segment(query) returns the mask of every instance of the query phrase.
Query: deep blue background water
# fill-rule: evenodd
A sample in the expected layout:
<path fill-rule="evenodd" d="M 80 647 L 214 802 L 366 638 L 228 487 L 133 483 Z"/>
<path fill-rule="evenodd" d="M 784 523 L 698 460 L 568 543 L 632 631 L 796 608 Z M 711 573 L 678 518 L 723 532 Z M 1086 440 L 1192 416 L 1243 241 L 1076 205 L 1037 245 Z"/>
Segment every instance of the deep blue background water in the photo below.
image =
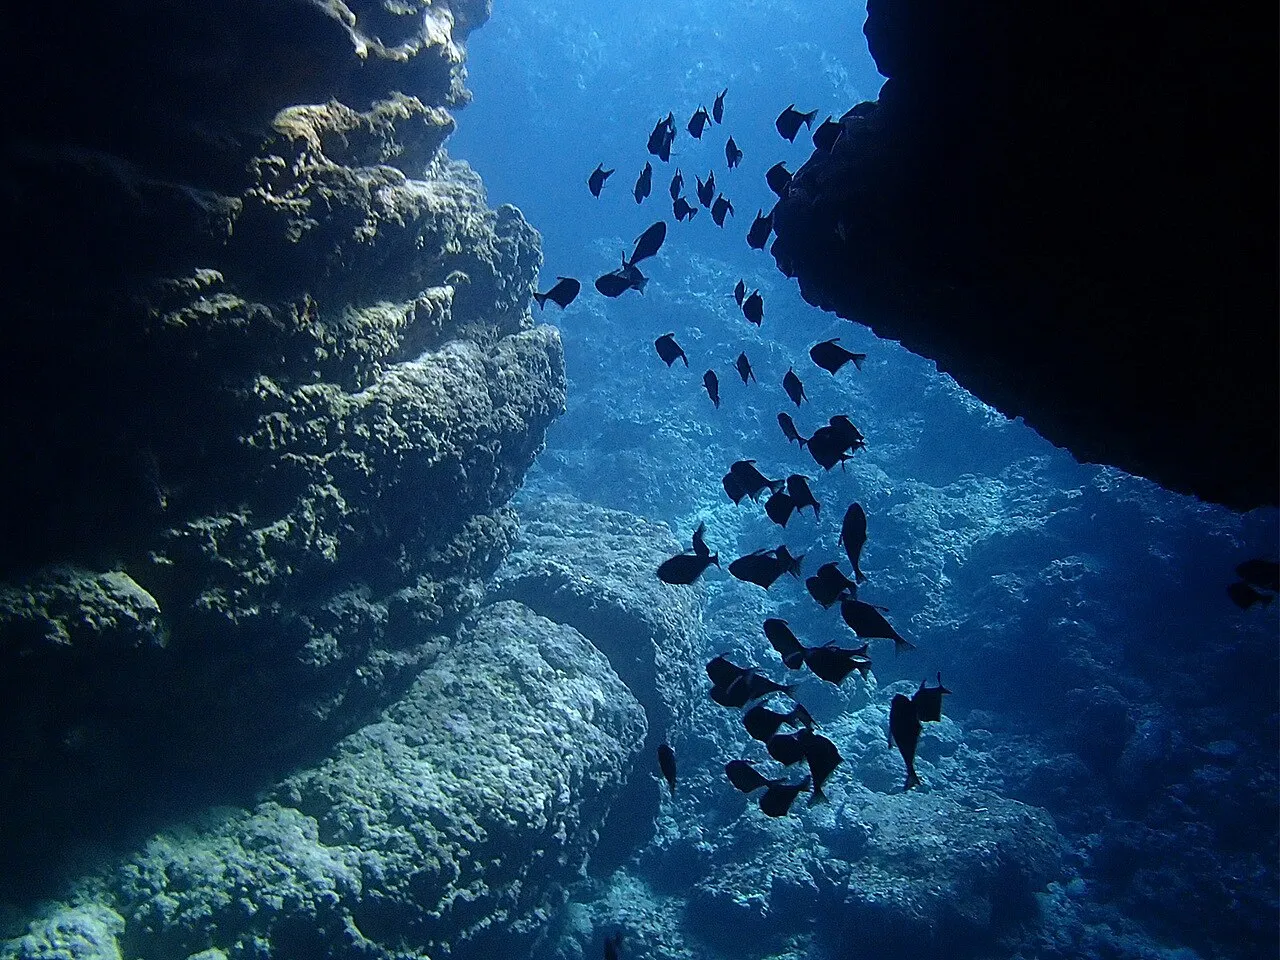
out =
<path fill-rule="evenodd" d="M 668 522 L 682 539 L 705 520 L 710 544 L 726 559 L 783 541 L 807 555 L 806 571 L 844 555 L 836 543 L 843 509 L 857 499 L 871 516 L 865 598 L 889 606 L 895 626 L 920 646 L 911 656 L 875 658 L 878 686 L 946 673 L 950 715 L 1020 744 L 1003 774 L 1009 795 L 1049 807 L 1065 833 L 1078 842 L 1090 895 L 1135 919 L 1166 944 L 1226 956 L 1275 956 L 1276 612 L 1235 610 L 1222 591 L 1241 558 L 1276 555 L 1276 511 L 1237 515 L 1173 495 L 1107 468 L 1085 466 L 967 395 L 929 362 L 807 305 L 765 252 L 749 250 L 744 238 L 755 212 L 773 201 L 762 174 L 779 159 L 795 170 L 812 150 L 806 131 L 788 145 L 772 124 L 787 103 L 838 116 L 856 102 L 874 98 L 882 82 L 866 49 L 861 4 L 838 2 L 643 3 L 590 0 L 497 0 L 492 21 L 469 39 L 470 105 L 447 149 L 482 173 L 492 204 L 515 203 L 544 235 L 543 290 L 563 273 L 583 281 L 583 294 L 564 314 L 549 305 L 539 318 L 562 328 L 570 384 L 568 405 L 529 481 L 535 495 L 563 493 Z M 806 641 L 848 636 L 835 611 L 824 612 L 786 580 L 767 595 L 712 571 L 707 578 L 707 654 L 727 650 L 764 663 L 772 655 L 758 630 L 764 616 L 786 616 Z M 755 506 L 732 507 L 719 485 L 730 462 L 756 457 L 767 476 L 807 473 L 825 510 L 819 522 L 806 513 L 781 531 Z M 774 417 L 788 410 L 806 435 L 833 413 L 849 413 L 870 440 L 848 469 L 825 473 L 782 437 Z M 605 301 L 591 286 L 657 218 L 669 222 L 667 244 L 645 267 L 647 291 Z M 678 166 L 692 203 L 696 177 L 711 171 L 737 212 L 720 230 L 703 209 L 691 223 L 675 223 L 666 186 Z M 810 363 L 807 347 L 833 335 L 870 359 L 833 377 Z M 690 737 L 683 755 L 716 771 L 708 744 L 729 749 L 733 723 L 714 722 Z M 691 114 L 727 86 L 725 122 L 695 142 L 684 129 Z M 679 131 L 670 165 L 645 153 L 648 131 L 671 110 Z M 1066 756 L 1087 767 L 1090 783 L 1043 787 L 1034 776 Z M 739 277 L 765 297 L 765 321 L 759 330 L 746 323 L 730 292 Z M 666 368 L 653 352 L 653 338 L 674 331 L 692 365 Z M 796 411 L 779 385 L 789 365 L 802 377 L 811 401 Z M 653 195 L 637 206 L 630 191 L 645 161 L 654 163 Z M 597 200 L 585 181 L 598 162 L 617 171 Z M 740 349 L 750 357 L 760 383 L 743 386 L 731 366 Z M 723 406 L 713 410 L 700 381 L 709 367 L 718 373 Z M 741 168 L 727 172 L 723 148 L 730 133 L 746 154 Z M 1099 819 L 1134 825 L 1116 839 L 1099 832 Z M 1135 880 L 1147 868 L 1167 870 L 1159 883 Z"/>

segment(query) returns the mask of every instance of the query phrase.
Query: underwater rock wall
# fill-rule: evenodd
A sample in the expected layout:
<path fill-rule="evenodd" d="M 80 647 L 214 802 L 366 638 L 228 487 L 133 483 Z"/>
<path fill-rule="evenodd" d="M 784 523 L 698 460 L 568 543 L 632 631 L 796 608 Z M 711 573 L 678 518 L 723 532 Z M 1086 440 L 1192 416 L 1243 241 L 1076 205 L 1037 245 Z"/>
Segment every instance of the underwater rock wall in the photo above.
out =
<path fill-rule="evenodd" d="M 841 140 L 799 168 L 776 212 L 774 258 L 810 303 L 863 324 L 935 362 L 969 391 L 1087 462 L 1104 463 L 1239 510 L 1277 503 L 1280 423 L 1277 419 L 1277 309 L 1276 144 L 1255 132 L 1275 116 L 1276 11 L 1225 14 L 1144 4 L 1080 13 L 1067 7 L 1049 14 L 1018 3 L 937 3 L 926 0 L 871 0 L 865 30 L 878 67 L 888 79 L 877 102 L 862 104 L 846 116 Z"/>
<path fill-rule="evenodd" d="M 240 802 L 285 766 L 317 757 L 404 692 L 459 626 L 514 540 L 515 514 L 506 506 L 564 404 L 565 378 L 558 332 L 532 323 L 526 307 L 541 259 L 539 237 L 514 207 L 488 208 L 479 178 L 440 150 L 454 123 L 446 108 L 464 102 L 461 39 L 487 16 L 487 3 L 276 3 L 97 4 L 54 37 L 34 11 L 17 11 L 4 45 L 15 66 L 47 81 L 5 93 L 10 129 L 0 161 L 4 220 L 20 251 L 9 263 L 5 350 L 0 365 L 0 447 L 11 465 L 0 481 L 0 729 L 1 899 L 28 896 L 66 868 L 60 856 L 78 839 L 108 840 L 150 825 L 149 815 L 214 798 Z"/>

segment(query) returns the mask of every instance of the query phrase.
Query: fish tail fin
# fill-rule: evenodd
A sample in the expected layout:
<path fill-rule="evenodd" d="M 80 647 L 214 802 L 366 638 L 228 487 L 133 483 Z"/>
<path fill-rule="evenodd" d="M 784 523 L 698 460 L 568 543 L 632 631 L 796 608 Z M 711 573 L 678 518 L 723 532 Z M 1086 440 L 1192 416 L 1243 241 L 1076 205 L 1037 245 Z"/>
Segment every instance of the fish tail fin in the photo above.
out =
<path fill-rule="evenodd" d="M 866 358 L 866 354 L 853 353 L 851 358 L 856 368 L 861 372 L 863 362 Z"/>
<path fill-rule="evenodd" d="M 904 792 L 909 790 L 921 784 L 921 780 L 913 767 L 909 767 L 907 773 L 906 779 L 904 787 Z"/>
<path fill-rule="evenodd" d="M 816 109 L 806 114 L 802 115 L 807 128 L 811 129 L 812 123 L 820 112 Z"/>
<path fill-rule="evenodd" d="M 794 577 L 799 578 L 801 575 L 802 565 L 805 555 L 804 553 L 794 558 L 790 569 L 788 572 Z"/>
<path fill-rule="evenodd" d="M 534 292 L 532 296 L 539 306 L 540 310 L 545 308 L 545 303 L 549 295 L 537 292 Z"/>
<path fill-rule="evenodd" d="M 820 787 L 814 787 L 807 804 L 810 808 L 815 805 L 829 802 L 829 799 Z"/>
<path fill-rule="evenodd" d="M 689 365 L 687 357 L 685 354 L 681 353 L 681 358 L 683 361 L 685 366 L 688 367 Z"/>
<path fill-rule="evenodd" d="M 720 563 L 718 553 L 711 555 L 709 559 L 711 563 L 720 568 Z"/>
<path fill-rule="evenodd" d="M 799 444 L 802 449 L 807 446 L 807 445 L 812 438 L 806 438 L 801 435 L 797 434 Z"/>

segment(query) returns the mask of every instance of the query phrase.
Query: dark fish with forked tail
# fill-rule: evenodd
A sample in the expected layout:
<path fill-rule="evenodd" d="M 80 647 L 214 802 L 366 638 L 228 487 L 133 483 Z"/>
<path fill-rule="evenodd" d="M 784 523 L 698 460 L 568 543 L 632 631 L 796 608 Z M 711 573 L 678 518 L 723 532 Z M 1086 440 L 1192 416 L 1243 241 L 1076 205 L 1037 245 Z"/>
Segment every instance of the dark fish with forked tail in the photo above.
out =
<path fill-rule="evenodd" d="M 723 227 L 726 215 L 730 216 L 734 215 L 734 209 L 730 201 L 721 194 L 715 200 L 711 208 L 712 219 L 718 226 Z"/>
<path fill-rule="evenodd" d="M 714 371 L 709 369 L 704 375 L 703 380 L 704 387 L 714 406 L 717 410 L 720 405 L 719 386 L 718 379 Z"/>
<path fill-rule="evenodd" d="M 741 305 L 744 316 L 749 322 L 759 327 L 762 323 L 763 317 L 763 300 L 757 289 L 745 298 Z"/>
<path fill-rule="evenodd" d="M 767 243 L 772 230 L 772 212 L 766 214 L 760 209 L 747 234 L 747 243 L 752 249 L 763 250 Z"/>
<path fill-rule="evenodd" d="M 852 361 L 858 370 L 862 370 L 862 363 L 866 358 L 866 354 L 856 353 L 847 350 L 839 345 L 839 338 L 834 338 L 815 345 L 809 351 L 811 359 L 819 366 L 833 374 L 837 373 L 846 363 Z"/>
<path fill-rule="evenodd" d="M 614 169 L 605 170 L 600 163 L 588 178 L 588 183 L 589 189 L 593 196 L 598 198 L 607 180 L 615 171 Z"/>
<path fill-rule="evenodd" d="M 662 360 L 670 367 L 676 359 L 681 359 L 688 368 L 688 360 L 683 350 L 676 341 L 672 332 L 658 337 L 654 343 L 656 351 Z"/>
<path fill-rule="evenodd" d="M 738 373 L 745 386 L 749 380 L 755 381 L 755 376 L 745 352 L 741 352 L 738 357 L 735 364 Z"/>
<path fill-rule="evenodd" d="M 580 282 L 574 278 L 562 277 L 557 277 L 557 283 L 545 293 L 534 292 L 533 297 L 539 306 L 540 310 L 545 307 L 545 303 L 549 300 L 555 303 L 562 309 L 568 306 L 577 296 L 581 288 Z"/>
<path fill-rule="evenodd" d="M 673 214 L 678 223 L 687 220 L 692 220 L 698 211 L 697 207 L 692 205 L 682 196 L 675 198 L 673 205 Z"/>
<path fill-rule="evenodd" d="M 859 638 L 867 639 L 884 638 L 893 640 L 895 644 L 895 654 L 907 650 L 914 649 L 914 645 L 903 638 L 889 623 L 877 607 L 864 601 L 846 598 L 841 601 L 841 614 L 843 619 Z"/>
<path fill-rule="evenodd" d="M 744 281 L 739 279 L 735 285 L 734 290 L 734 296 L 737 303 L 741 308 L 746 294 L 746 290 Z"/>
<path fill-rule="evenodd" d="M 789 368 L 787 373 L 783 379 L 783 387 L 785 392 L 795 405 L 799 407 L 802 401 L 807 399 L 803 385 L 793 369 Z"/>
<path fill-rule="evenodd" d="M 667 228 L 665 221 L 657 221 L 648 228 L 637 238 L 632 256 L 626 263 L 632 265 L 655 255 L 660 249 L 665 239 Z"/>
<path fill-rule="evenodd" d="M 860 647 L 853 650 L 837 647 L 832 642 L 818 647 L 808 648 L 803 661 L 817 677 L 838 687 L 850 673 L 856 670 L 866 679 L 871 666 L 871 660 L 867 655 L 868 645 L 864 644 Z"/>
<path fill-rule="evenodd" d="M 779 713 L 770 709 L 763 703 L 759 703 L 747 711 L 743 717 L 744 726 L 751 737 L 761 742 L 765 742 L 777 732 L 783 723 L 793 727 L 803 726 L 811 728 L 814 721 L 805 707 L 797 703 L 789 713 Z"/>
<path fill-rule="evenodd" d="M 815 601 L 825 608 L 832 606 L 836 601 L 848 596 L 856 598 L 857 592 L 856 583 L 845 576 L 836 563 L 831 562 L 821 566 L 814 575 L 806 579 L 806 588 Z"/>
<path fill-rule="evenodd" d="M 780 198 L 784 198 L 787 194 L 792 177 L 792 175 L 787 169 L 784 162 L 779 162 L 766 171 L 766 182 L 770 189 Z"/>
<path fill-rule="evenodd" d="M 652 183 L 652 164 L 646 161 L 645 165 L 640 174 L 633 189 L 633 194 L 638 205 L 650 195 Z"/>
<path fill-rule="evenodd" d="M 783 782 L 773 782 L 759 800 L 759 807 L 764 814 L 773 818 L 785 816 L 789 811 L 799 793 L 809 790 L 811 778 L 806 776 L 803 780 L 795 784 L 790 784 Z"/>
<path fill-rule="evenodd" d="M 794 500 L 784 491 L 775 492 L 766 502 L 765 509 L 766 514 L 773 523 L 785 528 L 795 508 Z"/>
<path fill-rule="evenodd" d="M 780 412 L 776 417 L 784 435 L 790 442 L 797 442 L 802 448 L 810 442 L 810 438 L 803 437 L 798 431 L 791 416 L 784 412 Z"/>
<path fill-rule="evenodd" d="M 769 618 L 764 621 L 763 630 L 772 647 L 779 653 L 784 664 L 788 669 L 797 670 L 803 667 L 807 650 L 791 630 L 787 621 L 779 618 Z"/>
<path fill-rule="evenodd" d="M 808 113 L 802 113 L 796 110 L 793 102 L 778 117 L 775 122 L 775 127 L 781 135 L 790 142 L 793 142 L 802 124 L 811 129 L 818 112 L 816 109 Z"/>
<path fill-rule="evenodd" d="M 725 766 L 725 774 L 733 786 L 742 793 L 749 794 L 761 788 L 780 781 L 771 781 L 755 769 L 753 762 L 740 759 L 730 761 Z"/>
<path fill-rule="evenodd" d="M 785 487 L 785 480 L 770 480 L 761 473 L 755 465 L 756 460 L 740 460 L 731 465 L 729 473 L 736 477 L 749 496 L 756 500 L 761 491 L 767 488 L 775 494 L 781 492 Z"/>
<path fill-rule="evenodd" d="M 821 505 L 814 496 L 808 485 L 808 478 L 803 475 L 793 474 L 787 477 L 787 491 L 793 502 L 798 513 L 806 506 L 813 507 L 815 519 L 819 518 Z"/>
<path fill-rule="evenodd" d="M 867 579 L 861 570 L 859 564 L 861 554 L 867 539 L 867 517 L 861 505 L 855 502 L 847 510 L 842 523 L 841 533 L 838 543 L 843 545 L 852 565 L 856 581 L 861 584 Z"/>
<path fill-rule="evenodd" d="M 723 123 L 724 99 L 727 93 L 727 87 L 717 95 L 713 103 L 712 112 L 712 118 L 717 125 Z"/>
<path fill-rule="evenodd" d="M 710 116 L 704 107 L 700 106 L 691 118 L 687 126 L 689 133 L 696 139 L 701 139 L 707 123 L 711 120 Z"/>
<path fill-rule="evenodd" d="M 682 553 L 668 559 L 659 566 L 657 573 L 659 579 L 666 583 L 674 585 L 686 585 L 694 583 L 711 564 L 719 567 L 718 554 L 712 554 L 705 542 L 705 523 L 701 523 L 694 533 L 692 540 L 693 553 Z"/>
<path fill-rule="evenodd" d="M 700 178 L 695 177 L 696 181 L 696 194 L 701 205 L 706 208 L 711 208 L 715 194 L 715 180 L 713 172 L 709 172 L 708 177 L 705 182 Z"/>
<path fill-rule="evenodd" d="M 732 136 L 730 136 L 725 147 L 725 151 L 728 169 L 733 169 L 741 163 L 744 153 L 738 146 Z"/>
<path fill-rule="evenodd" d="M 678 167 L 670 182 L 669 189 L 670 198 L 674 201 L 679 198 L 683 188 L 684 179 L 681 172 Z"/>

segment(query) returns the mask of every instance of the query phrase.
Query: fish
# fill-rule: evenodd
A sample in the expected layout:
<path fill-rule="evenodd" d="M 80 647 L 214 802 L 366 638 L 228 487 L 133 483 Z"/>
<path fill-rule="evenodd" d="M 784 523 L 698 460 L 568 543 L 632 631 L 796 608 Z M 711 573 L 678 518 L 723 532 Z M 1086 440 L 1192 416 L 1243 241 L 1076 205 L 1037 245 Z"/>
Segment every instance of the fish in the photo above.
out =
<path fill-rule="evenodd" d="M 669 787 L 671 796 L 675 796 L 677 776 L 675 755 L 673 750 L 665 741 L 657 749 L 657 756 L 661 772 Z"/>
<path fill-rule="evenodd" d="M 912 698 L 913 707 L 919 720 L 923 722 L 936 722 L 941 720 L 942 697 L 952 692 L 943 685 L 940 671 L 936 674 L 937 687 L 927 687 L 927 681 L 922 681 L 919 688 Z"/>
<path fill-rule="evenodd" d="M 681 222 L 687 219 L 690 220 L 697 214 L 698 208 L 692 205 L 683 197 L 677 197 L 673 203 L 673 213 L 677 221 Z"/>
<path fill-rule="evenodd" d="M 816 149 L 821 152 L 830 152 L 842 131 L 842 123 L 830 116 L 812 133 L 812 141 Z"/>
<path fill-rule="evenodd" d="M 786 766 L 790 766 L 804 759 L 807 738 L 810 734 L 810 730 L 806 728 L 787 734 L 776 733 L 767 738 L 766 747 L 769 754 L 773 759 Z"/>
<path fill-rule="evenodd" d="M 742 793 L 749 794 L 761 788 L 781 781 L 770 780 L 756 770 L 752 762 L 741 759 L 735 759 L 726 764 L 724 769 L 727 777 L 733 786 Z"/>
<path fill-rule="evenodd" d="M 746 290 L 744 281 L 739 279 L 735 285 L 733 293 L 737 304 L 741 307 L 744 301 L 746 294 Z"/>
<path fill-rule="evenodd" d="M 836 563 L 831 562 L 822 565 L 815 574 L 806 580 L 806 588 L 815 601 L 825 608 L 829 608 L 837 601 L 847 595 L 856 598 L 856 583 L 845 576 Z"/>
<path fill-rule="evenodd" d="M 691 585 L 712 565 L 719 567 L 718 555 L 710 554 L 706 555 L 683 553 L 672 557 L 660 564 L 657 570 L 657 576 L 662 582 L 672 585 Z"/>
<path fill-rule="evenodd" d="M 761 490 L 768 488 L 774 495 L 785 489 L 785 480 L 771 480 L 764 476 L 755 466 L 756 460 L 742 460 L 734 463 L 730 468 L 729 473 L 736 477 L 748 494 L 753 500 L 757 498 Z"/>
<path fill-rule="evenodd" d="M 895 644 L 895 653 L 914 649 L 914 645 L 901 637 L 882 615 L 880 608 L 860 600 L 846 598 L 841 601 L 841 614 L 843 619 L 859 638 L 873 639 L 878 638 L 892 639 Z"/>
<path fill-rule="evenodd" d="M 711 120 L 710 116 L 704 107 L 701 105 L 691 118 L 687 126 L 689 133 L 696 139 L 701 139 L 702 135 L 707 123 Z"/>
<path fill-rule="evenodd" d="M 656 351 L 662 360 L 670 367 L 678 357 L 683 361 L 688 368 L 688 360 L 683 350 L 676 341 L 672 332 L 658 337 L 654 343 Z"/>
<path fill-rule="evenodd" d="M 1235 567 L 1235 571 L 1238 576 L 1252 586 L 1273 593 L 1280 593 L 1280 563 L 1255 558 L 1244 561 Z"/>
<path fill-rule="evenodd" d="M 772 231 L 772 212 L 765 214 L 761 208 L 747 234 L 747 243 L 752 249 L 763 250 Z"/>
<path fill-rule="evenodd" d="M 723 123 L 724 99 L 727 92 L 727 87 L 719 93 L 715 98 L 712 109 L 712 118 L 717 125 Z"/>
<path fill-rule="evenodd" d="M 813 362 L 834 375 L 847 363 L 852 361 L 858 370 L 862 370 L 862 364 L 867 354 L 855 353 L 847 350 L 839 345 L 839 338 L 834 338 L 815 345 L 810 349 L 809 354 Z"/>
<path fill-rule="evenodd" d="M 857 426 L 845 415 L 837 415 L 829 418 L 829 425 L 836 434 L 850 447 L 861 444 L 865 446 L 865 437 Z"/>
<path fill-rule="evenodd" d="M 851 451 L 866 445 L 865 443 L 852 441 L 838 428 L 828 425 L 818 428 L 809 439 L 808 448 L 815 461 L 825 469 L 829 470 L 837 464 L 851 459 Z"/>
<path fill-rule="evenodd" d="M 785 492 L 776 492 L 766 502 L 765 511 L 770 520 L 784 528 L 795 508 L 793 499 Z"/>
<path fill-rule="evenodd" d="M 798 579 L 800 576 L 804 555 L 795 556 L 791 555 L 788 548 L 784 545 L 777 547 L 775 552 L 780 563 L 784 566 L 785 572 Z"/>
<path fill-rule="evenodd" d="M 783 387 L 789 398 L 799 407 L 802 401 L 807 399 L 802 383 L 791 367 L 783 379 Z"/>
<path fill-rule="evenodd" d="M 638 282 L 634 279 L 634 275 L 625 268 L 613 271 L 598 278 L 595 282 L 596 289 L 605 297 L 616 298 L 628 290 L 633 289 L 643 293 L 643 286 L 648 280 L 641 274 Z M 639 274 L 638 269 L 634 273 Z"/>
<path fill-rule="evenodd" d="M 714 702 L 730 708 L 741 708 L 751 701 L 761 699 L 775 693 L 792 694 L 794 685 L 779 684 L 762 675 L 754 668 L 739 668 L 723 657 L 718 657 L 706 666 L 711 676 L 714 664 L 717 676 L 712 676 L 713 687 L 709 695 Z"/>
<path fill-rule="evenodd" d="M 652 183 L 652 168 L 651 163 L 646 162 L 637 180 L 633 190 L 633 194 L 638 205 L 650 195 Z"/>
<path fill-rule="evenodd" d="M 843 520 L 838 544 L 843 545 L 853 567 L 856 582 L 861 583 L 867 580 L 859 565 L 860 556 L 867 539 L 867 518 L 864 510 L 859 503 L 854 502 L 847 510 Z"/>
<path fill-rule="evenodd" d="M 797 670 L 803 668 L 807 650 L 791 630 L 787 621 L 779 618 L 769 618 L 764 621 L 763 627 L 765 635 L 774 649 L 779 653 L 784 664 L 788 669 Z"/>
<path fill-rule="evenodd" d="M 670 182 L 669 189 L 670 196 L 673 201 L 677 200 L 682 192 L 684 180 L 681 172 L 678 167 Z"/>
<path fill-rule="evenodd" d="M 866 644 L 859 648 L 850 650 L 829 643 L 818 647 L 808 648 L 805 654 L 804 661 L 814 675 L 838 687 L 848 675 L 856 669 L 866 678 L 871 666 L 871 659 L 865 654 L 868 648 Z"/>
<path fill-rule="evenodd" d="M 803 437 L 798 431 L 791 416 L 784 412 L 780 412 L 776 417 L 784 435 L 789 442 L 798 442 L 802 449 L 810 442 L 810 438 Z"/>
<path fill-rule="evenodd" d="M 763 300 L 758 291 L 756 290 L 745 298 L 742 304 L 742 311 L 747 320 L 755 325 L 761 326 L 763 317 Z"/>
<path fill-rule="evenodd" d="M 734 210 L 730 201 L 721 194 L 715 200 L 711 208 L 712 219 L 718 226 L 723 227 L 726 215 L 730 216 L 734 215 Z"/>
<path fill-rule="evenodd" d="M 1238 581 L 1229 585 L 1226 589 L 1228 596 L 1236 606 L 1242 610 L 1246 610 L 1257 604 L 1268 605 L 1276 598 L 1271 595 L 1263 594 L 1244 581 Z"/>
<path fill-rule="evenodd" d="M 623 933 L 617 932 L 606 939 L 604 943 L 604 960 L 620 960 L 621 954 L 620 952 L 623 941 Z"/>
<path fill-rule="evenodd" d="M 741 352 L 736 360 L 735 365 L 738 373 L 745 386 L 749 380 L 755 381 L 755 376 L 745 352 Z"/>
<path fill-rule="evenodd" d="M 775 122 L 775 126 L 781 136 L 789 142 L 793 142 L 802 123 L 811 129 L 818 112 L 816 109 L 806 114 L 796 111 L 793 102 L 778 117 Z"/>
<path fill-rule="evenodd" d="M 889 746 L 896 745 L 906 765 L 906 776 L 904 792 L 921 783 L 914 767 L 914 761 L 922 726 L 911 699 L 901 694 L 895 694 L 890 704 L 889 727 Z"/>
<path fill-rule="evenodd" d="M 709 369 L 704 375 L 703 380 L 703 384 L 715 408 L 718 409 L 720 405 L 719 386 L 718 379 L 714 371 Z"/>
<path fill-rule="evenodd" d="M 801 511 L 806 505 L 813 508 L 815 515 L 815 520 L 819 518 L 821 505 L 813 495 L 808 485 L 808 478 L 803 475 L 793 474 L 786 479 L 787 492 L 794 503 L 797 512 Z"/>
<path fill-rule="evenodd" d="M 728 686 L 742 676 L 748 670 L 734 664 L 722 654 L 714 658 L 706 664 L 705 669 L 714 686 Z"/>
<path fill-rule="evenodd" d="M 675 134 L 674 115 L 669 113 L 667 117 L 658 121 L 649 136 L 647 146 L 648 152 L 652 155 L 657 156 L 665 162 L 669 159 L 671 145 Z"/>
<path fill-rule="evenodd" d="M 771 783 L 769 787 L 759 800 L 759 807 L 765 815 L 774 818 L 785 816 L 789 811 L 799 793 L 809 790 L 811 778 L 806 776 L 803 780 L 795 784 L 790 784 L 780 781 Z"/>
<path fill-rule="evenodd" d="M 787 170 L 785 162 L 778 162 L 766 172 L 766 182 L 771 191 L 780 198 L 786 197 L 792 177 L 791 172 Z"/>
<path fill-rule="evenodd" d="M 533 297 L 539 306 L 540 310 L 545 307 L 545 303 L 549 300 L 555 303 L 562 309 L 572 303 L 580 291 L 581 285 L 579 281 L 573 278 L 559 276 L 556 283 L 545 293 L 534 292 Z"/>
<path fill-rule="evenodd" d="M 728 568 L 730 574 L 740 580 L 758 585 L 767 590 L 787 571 L 787 564 L 781 562 L 775 550 L 762 549 L 732 561 Z"/>
<path fill-rule="evenodd" d="M 600 163 L 589 177 L 588 182 L 589 189 L 593 196 L 598 198 L 607 180 L 615 171 L 614 169 L 605 170 Z"/>
<path fill-rule="evenodd" d="M 665 239 L 667 231 L 667 226 L 665 222 L 660 220 L 651 225 L 637 238 L 631 258 L 623 263 L 633 266 L 637 263 L 653 256 L 659 251 Z"/>
<path fill-rule="evenodd" d="M 704 182 L 701 178 L 695 177 L 696 183 L 696 194 L 701 205 L 705 208 L 711 208 L 715 194 L 715 181 L 713 172 L 709 172 L 707 180 Z"/>
<path fill-rule="evenodd" d="M 809 807 L 824 802 L 828 799 L 821 789 L 843 759 L 835 743 L 821 734 L 811 732 L 806 739 L 805 754 L 812 782 L 812 793 L 808 802 Z"/>
<path fill-rule="evenodd" d="M 722 486 L 732 502 L 736 505 L 740 504 L 741 500 L 747 496 L 747 492 L 740 478 L 731 472 L 725 474 L 722 480 Z"/>
<path fill-rule="evenodd" d="M 813 721 L 806 708 L 797 703 L 791 712 L 784 714 L 771 710 L 762 702 L 750 708 L 743 716 L 744 727 L 752 738 L 761 742 L 767 742 L 776 732 L 783 723 L 793 727 L 801 726 L 812 727 Z"/>
<path fill-rule="evenodd" d="M 732 136 L 726 141 L 725 152 L 728 168 L 733 169 L 739 165 L 744 156 L 744 152 L 739 148 Z"/>

